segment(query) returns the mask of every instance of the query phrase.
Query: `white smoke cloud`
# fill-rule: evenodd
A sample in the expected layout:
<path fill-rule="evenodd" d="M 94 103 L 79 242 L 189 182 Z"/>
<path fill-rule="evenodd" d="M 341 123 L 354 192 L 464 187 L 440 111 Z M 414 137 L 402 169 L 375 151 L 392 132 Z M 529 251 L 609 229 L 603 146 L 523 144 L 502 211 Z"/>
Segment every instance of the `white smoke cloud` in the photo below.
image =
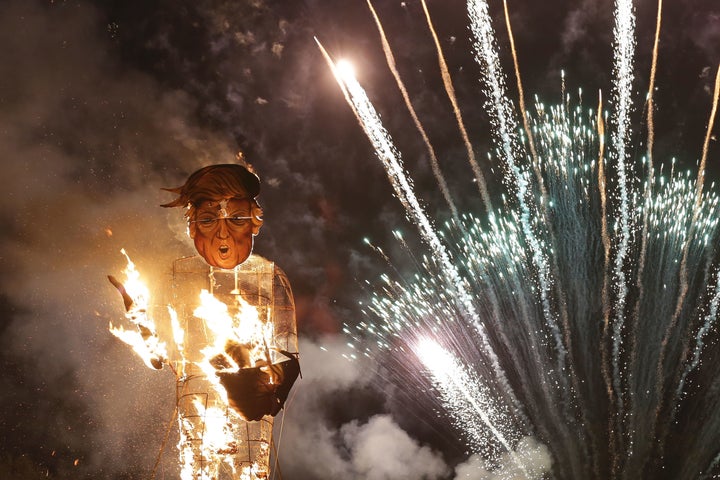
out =
<path fill-rule="evenodd" d="M 477 454 L 473 455 L 465 462 L 457 466 L 455 470 L 455 480 L 526 480 L 544 478 L 543 475 L 551 471 L 552 459 L 548 448 L 533 437 L 524 437 L 518 444 L 512 453 L 507 452 L 491 465 L 484 458 Z"/>
<path fill-rule="evenodd" d="M 314 342 L 300 339 L 302 378 L 296 383 L 286 406 L 286 411 L 275 420 L 275 437 L 282 440 L 278 447 L 281 470 L 287 477 L 309 479 L 342 478 L 352 480 L 431 480 L 451 478 L 455 480 L 523 480 L 538 479 L 551 470 L 552 460 L 548 448 L 533 437 L 524 437 L 516 446 L 512 454 L 506 453 L 491 461 L 479 455 L 473 455 L 454 469 L 446 463 L 441 454 L 430 446 L 421 443 L 405 431 L 390 414 L 384 412 L 339 421 L 333 418 L 332 405 L 335 400 L 362 402 L 362 392 L 372 391 L 375 379 L 372 361 L 360 355 L 340 337 L 330 336 Z"/>
<path fill-rule="evenodd" d="M 717 28 L 720 23 L 720 10 L 715 3 L 714 8 L 715 12 L 699 11 L 694 7 L 688 6 L 689 11 L 695 11 L 695 14 L 690 17 L 691 26 L 688 30 L 690 37 L 697 47 L 703 50 L 709 62 L 717 59 L 720 55 L 720 29 Z M 712 62 L 709 66 L 716 67 Z"/>
<path fill-rule="evenodd" d="M 361 356 L 351 361 L 351 355 L 357 353 L 337 337 L 327 337 L 316 343 L 301 340 L 300 348 L 303 377 L 295 385 L 284 422 L 276 419 L 276 433 L 282 429 L 282 443 L 280 453 L 282 472 L 289 477 L 309 479 L 334 478 L 380 480 L 440 479 L 447 474 L 448 468 L 439 453 L 413 439 L 387 414 L 379 413 L 364 420 L 352 419 L 338 426 L 330 417 L 327 407 L 337 394 L 349 399 L 347 392 L 370 389 L 373 378 L 370 361 Z"/>
<path fill-rule="evenodd" d="M 568 51 L 582 45 L 586 42 L 592 26 L 597 25 L 599 12 L 607 10 L 606 6 L 595 0 L 582 0 L 578 5 L 567 13 L 561 37 L 564 51 Z"/>
<path fill-rule="evenodd" d="M 398 426 L 389 415 L 376 415 L 364 424 L 354 421 L 342 427 L 342 436 L 345 444 L 350 450 L 352 457 L 351 461 L 358 478 L 370 480 L 393 480 L 438 479 L 444 476 L 448 468 L 440 455 L 429 447 L 420 445 Z"/>

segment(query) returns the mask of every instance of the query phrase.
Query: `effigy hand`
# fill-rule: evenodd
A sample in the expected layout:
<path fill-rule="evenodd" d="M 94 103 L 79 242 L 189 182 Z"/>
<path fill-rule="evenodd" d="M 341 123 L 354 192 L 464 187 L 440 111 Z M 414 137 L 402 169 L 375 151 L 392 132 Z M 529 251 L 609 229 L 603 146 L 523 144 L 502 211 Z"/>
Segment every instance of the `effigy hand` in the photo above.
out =
<path fill-rule="evenodd" d="M 119 281 L 112 275 L 108 275 L 107 277 L 111 284 L 118 290 L 122 297 L 126 311 L 129 312 L 133 306 L 135 302 L 134 301 L 127 292 L 123 284 Z"/>
<path fill-rule="evenodd" d="M 247 421 L 256 421 L 267 415 L 275 416 L 282 409 L 289 394 L 290 390 L 300 373 L 300 369 L 298 355 L 282 350 L 278 351 L 289 359 L 276 363 L 246 368 L 240 368 L 235 371 L 220 371 L 216 373 L 227 393 L 229 405 Z"/>

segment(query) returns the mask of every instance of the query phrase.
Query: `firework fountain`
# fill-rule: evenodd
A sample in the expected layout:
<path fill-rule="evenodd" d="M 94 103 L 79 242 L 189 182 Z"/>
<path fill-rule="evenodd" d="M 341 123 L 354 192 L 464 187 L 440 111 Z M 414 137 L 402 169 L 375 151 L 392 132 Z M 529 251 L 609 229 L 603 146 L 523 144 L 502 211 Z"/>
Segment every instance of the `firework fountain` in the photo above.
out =
<path fill-rule="evenodd" d="M 437 181 L 454 217 L 440 228 L 429 218 L 416 195 L 399 153 L 368 97 L 347 68 L 336 66 L 321 46 L 347 100 L 383 164 L 394 190 L 430 251 L 419 260 L 415 276 L 383 277 L 366 309 L 370 321 L 350 333 L 367 353 L 375 356 L 379 345 L 403 384 L 433 385 L 440 407 L 463 434 L 470 451 L 483 457 L 499 478 L 714 478 L 720 471 L 720 376 L 712 367 L 718 357 L 716 324 L 720 303 L 719 206 L 714 186 L 705 187 L 705 165 L 717 100 L 717 88 L 698 172 L 680 172 L 673 162 L 655 167 L 652 152 L 652 95 L 648 98 L 648 152 L 642 159 L 631 159 L 631 122 L 635 18 L 630 0 L 616 0 L 614 79 L 609 112 L 564 99 L 560 106 L 547 106 L 536 99 L 532 113 L 526 110 L 519 73 L 519 123 L 501 71 L 493 28 L 485 1 L 469 0 L 468 12 L 492 129 L 508 195 L 497 210 L 490 205 L 484 180 L 469 146 L 469 158 L 486 207 L 485 215 L 457 212 L 432 149 L 398 76 L 386 37 L 372 7 L 389 64 L 429 150 Z M 553 463 L 549 470 L 536 469 L 520 447 L 531 436 L 546 445 Z M 464 140 L 467 136 L 437 40 L 441 72 Z M 499 467 L 501 454 L 513 467 Z M 423 1 L 432 37 L 437 38 Z M 683 444 L 680 451 L 669 446 Z"/>

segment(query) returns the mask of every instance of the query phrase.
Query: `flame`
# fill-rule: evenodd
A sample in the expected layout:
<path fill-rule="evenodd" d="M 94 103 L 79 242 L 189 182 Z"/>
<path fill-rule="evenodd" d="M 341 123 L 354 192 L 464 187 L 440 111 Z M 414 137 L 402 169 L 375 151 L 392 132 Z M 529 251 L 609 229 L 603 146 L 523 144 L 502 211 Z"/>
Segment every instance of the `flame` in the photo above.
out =
<path fill-rule="evenodd" d="M 181 353 L 184 349 L 184 341 L 185 333 L 180 324 L 177 314 L 175 310 L 172 306 L 168 305 L 168 312 L 170 316 L 172 329 L 173 333 L 173 338 L 176 346 Z"/>
<path fill-rule="evenodd" d="M 240 368 L 250 367 L 269 363 L 268 346 L 272 344 L 274 329 L 272 323 L 262 321 L 258 313 L 258 309 L 252 306 L 240 296 L 236 296 L 237 306 L 237 311 L 234 315 L 230 314 L 228 306 L 216 298 L 206 290 L 202 290 L 200 294 L 200 306 L 194 311 L 194 315 L 204 321 L 213 339 L 212 344 L 203 350 L 205 358 L 204 364 L 211 369 L 208 373 L 214 374 L 218 371 L 234 371 Z M 238 364 L 238 359 L 229 352 L 231 346 L 240 346 L 248 356 L 245 364 Z M 221 368 L 210 364 L 213 359 L 217 359 L 219 355 L 228 366 Z"/>
<path fill-rule="evenodd" d="M 232 472 L 232 477 L 244 480 L 258 480 L 267 478 L 268 469 L 264 463 L 256 462 L 249 465 L 238 466 L 233 457 L 249 446 L 243 444 L 241 432 L 242 419 L 235 412 L 223 405 L 218 404 L 207 406 L 207 397 L 198 394 L 192 402 L 193 413 L 180 417 L 181 438 L 178 447 L 180 451 L 181 480 L 195 480 L 199 478 L 218 478 L 219 471 L 222 466 Z M 260 458 L 266 458 L 269 451 L 269 442 L 261 442 Z"/>
<path fill-rule="evenodd" d="M 251 446 L 244 444 L 238 428 L 245 420 L 234 410 L 228 406 L 227 392 L 220 382 L 219 372 L 233 372 L 243 368 L 270 364 L 269 349 L 273 344 L 274 325 L 261 316 L 257 308 L 251 305 L 238 294 L 229 306 L 204 289 L 199 293 L 199 304 L 193 312 L 194 316 L 202 320 L 209 344 L 201 350 L 202 359 L 194 364 L 203 372 L 203 380 L 212 391 L 209 395 L 188 393 L 192 398 L 179 418 L 181 434 L 178 446 L 181 459 L 181 480 L 193 480 L 200 478 L 217 478 L 221 467 L 232 471 L 233 478 L 248 480 L 266 479 L 268 474 L 266 459 L 269 453 L 269 442 L 259 442 L 261 453 L 253 464 L 240 464 L 236 461 L 238 453 Z M 180 355 L 184 355 L 186 337 L 174 310 L 169 308 L 174 340 Z M 183 366 L 178 368 L 179 373 L 188 360 L 183 357 Z M 200 381 L 187 377 L 183 381 Z M 189 391 L 197 391 L 191 387 Z"/>
<path fill-rule="evenodd" d="M 267 366 L 272 381 L 270 349 L 274 347 L 274 327 L 268 307 L 256 308 L 243 299 L 238 290 L 231 292 L 232 301 L 225 303 L 206 290 L 200 292 L 198 306 L 193 313 L 203 324 L 203 342 L 209 342 L 202 350 L 200 359 L 195 356 L 197 349 L 192 347 L 193 338 L 184 329 L 177 312 L 171 305 L 167 306 L 172 335 L 173 358 L 169 362 L 166 343 L 159 339 L 154 321 L 149 310 L 151 296 L 148 288 L 124 248 L 121 253 L 127 258 L 127 266 L 122 272 L 124 277 L 118 281 L 111 277 L 111 281 L 123 294 L 127 311 L 125 316 L 136 328 L 109 325 L 110 332 L 133 349 L 150 368 L 160 369 L 165 362 L 175 374 L 179 385 L 178 397 L 180 440 L 178 444 L 181 480 L 190 480 L 219 478 L 222 472 L 232 472 L 232 477 L 244 480 L 268 479 L 269 470 L 268 463 L 273 422 L 266 420 L 246 423 L 240 414 L 229 406 L 227 394 L 217 374 L 221 372 L 233 372 L 243 368 Z M 250 430 L 255 431 L 252 441 L 246 441 Z"/>
<path fill-rule="evenodd" d="M 121 282 L 126 292 L 133 302 L 127 309 L 126 318 L 139 328 L 135 330 L 126 330 L 121 326 L 116 328 L 111 322 L 108 329 L 113 335 L 132 347 L 135 352 L 140 356 L 148 367 L 156 369 L 161 368 L 163 362 L 167 357 L 166 343 L 159 340 L 156 334 L 155 324 L 148 314 L 148 308 L 150 296 L 148 288 L 140 276 L 138 271 L 125 250 L 121 248 L 121 253 L 127 258 L 127 266 L 123 271 L 125 279 Z"/>
<path fill-rule="evenodd" d="M 116 327 L 111 323 L 109 325 L 109 331 L 120 340 L 132 347 L 135 352 L 141 357 L 146 365 L 151 368 L 158 369 L 158 359 L 167 357 L 166 343 L 159 341 L 158 337 L 152 336 L 147 339 L 143 338 L 143 335 L 138 330 L 125 330 L 122 326 Z"/>
<path fill-rule="evenodd" d="M 131 311 L 136 310 L 147 310 L 150 295 L 149 290 L 145 284 L 141 279 L 138 271 L 124 248 L 120 251 L 126 258 L 127 262 L 127 266 L 123 271 L 126 278 L 123 284 L 128 294 L 134 301 L 134 305 Z"/>
<path fill-rule="evenodd" d="M 181 479 L 186 480 L 198 478 L 217 478 L 219 467 L 221 463 L 227 464 L 235 475 L 236 469 L 232 460 L 232 455 L 237 453 L 239 440 L 233 425 L 238 419 L 227 415 L 227 409 L 213 406 L 207 407 L 200 399 L 195 399 L 192 404 L 197 413 L 197 417 L 186 416 L 182 419 L 181 426 L 184 434 L 179 447 L 181 451 Z M 203 421 L 197 422 L 198 417 Z"/>

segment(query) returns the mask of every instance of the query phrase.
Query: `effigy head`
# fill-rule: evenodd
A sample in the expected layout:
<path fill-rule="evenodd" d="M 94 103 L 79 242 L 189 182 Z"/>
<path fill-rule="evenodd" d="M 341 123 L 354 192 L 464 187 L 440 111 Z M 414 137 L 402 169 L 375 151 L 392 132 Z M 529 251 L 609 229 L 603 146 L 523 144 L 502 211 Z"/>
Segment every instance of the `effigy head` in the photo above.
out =
<path fill-rule="evenodd" d="M 185 207 L 189 235 L 193 240 L 197 251 L 209 265 L 219 268 L 231 269 L 245 261 L 252 252 L 254 237 L 258 232 L 263 222 L 261 209 L 255 198 L 260 190 L 259 178 L 245 167 L 238 164 L 219 164 L 202 168 L 193 173 L 182 186 L 167 190 L 179 195 L 174 201 L 161 206 L 165 207 Z"/>

